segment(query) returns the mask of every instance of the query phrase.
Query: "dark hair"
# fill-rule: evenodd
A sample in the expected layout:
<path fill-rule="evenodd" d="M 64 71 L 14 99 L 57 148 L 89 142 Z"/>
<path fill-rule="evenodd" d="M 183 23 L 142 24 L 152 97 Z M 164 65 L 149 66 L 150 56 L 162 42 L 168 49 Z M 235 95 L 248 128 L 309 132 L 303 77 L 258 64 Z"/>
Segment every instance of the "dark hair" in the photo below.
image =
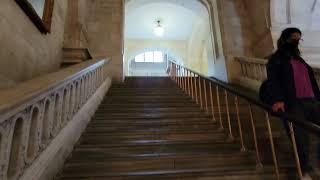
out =
<path fill-rule="evenodd" d="M 280 37 L 277 42 L 277 45 L 278 49 L 282 48 L 283 46 L 289 38 L 290 38 L 291 34 L 295 33 L 299 33 L 301 36 L 302 34 L 301 30 L 297 29 L 299 28 L 290 27 L 292 28 L 287 28 L 283 30 Z"/>

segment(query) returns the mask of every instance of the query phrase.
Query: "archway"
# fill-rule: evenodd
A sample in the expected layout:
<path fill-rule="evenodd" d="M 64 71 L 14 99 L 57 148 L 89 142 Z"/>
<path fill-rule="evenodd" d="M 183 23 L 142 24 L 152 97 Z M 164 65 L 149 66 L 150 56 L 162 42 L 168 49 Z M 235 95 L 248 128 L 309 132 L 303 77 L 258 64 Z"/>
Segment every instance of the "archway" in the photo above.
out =
<path fill-rule="evenodd" d="M 144 51 L 157 49 L 164 50 L 173 49 L 175 53 L 170 54 L 179 54 L 179 63 L 184 65 L 194 70 L 213 77 L 215 70 L 215 62 L 222 53 L 222 47 L 217 12 L 213 11 L 217 8 L 215 2 L 206 0 L 174 0 L 176 1 L 168 0 L 126 0 L 125 34 L 124 71 L 128 71 L 125 73 L 127 76 L 130 63 L 134 56 Z M 155 25 L 154 22 L 157 20 L 161 20 L 165 29 L 165 35 L 162 37 L 157 37 L 153 35 L 152 31 Z M 166 17 L 170 15 L 170 19 Z"/>

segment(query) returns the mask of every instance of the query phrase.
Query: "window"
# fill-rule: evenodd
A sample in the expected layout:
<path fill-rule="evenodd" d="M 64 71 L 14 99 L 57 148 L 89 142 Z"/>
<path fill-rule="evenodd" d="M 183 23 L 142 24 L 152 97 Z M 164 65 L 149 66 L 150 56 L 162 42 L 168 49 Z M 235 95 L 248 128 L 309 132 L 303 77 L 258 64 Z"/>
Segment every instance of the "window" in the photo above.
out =
<path fill-rule="evenodd" d="M 146 52 L 145 55 L 145 62 L 153 62 L 154 58 L 154 53 L 152 52 Z"/>
<path fill-rule="evenodd" d="M 135 62 L 144 62 L 144 54 L 139 54 L 141 55 L 137 55 L 135 58 Z"/>
<path fill-rule="evenodd" d="M 162 63 L 164 60 L 164 56 L 163 52 L 159 51 L 149 51 L 151 52 L 146 52 L 138 55 L 134 58 L 135 62 L 145 62 L 158 63 Z"/>
<path fill-rule="evenodd" d="M 154 62 L 163 62 L 163 53 L 159 51 L 155 51 L 154 54 Z"/>

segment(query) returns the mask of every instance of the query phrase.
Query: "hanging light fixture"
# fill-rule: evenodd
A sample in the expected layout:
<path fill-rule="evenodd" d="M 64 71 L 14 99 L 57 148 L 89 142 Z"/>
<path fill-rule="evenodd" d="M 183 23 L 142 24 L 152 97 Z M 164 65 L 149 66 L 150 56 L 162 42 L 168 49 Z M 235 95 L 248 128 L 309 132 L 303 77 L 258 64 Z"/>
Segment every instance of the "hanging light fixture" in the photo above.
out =
<path fill-rule="evenodd" d="M 161 20 L 157 20 L 157 22 L 156 26 L 154 30 L 154 32 L 156 36 L 162 37 L 164 33 L 164 28 L 161 26 L 160 21 Z"/>

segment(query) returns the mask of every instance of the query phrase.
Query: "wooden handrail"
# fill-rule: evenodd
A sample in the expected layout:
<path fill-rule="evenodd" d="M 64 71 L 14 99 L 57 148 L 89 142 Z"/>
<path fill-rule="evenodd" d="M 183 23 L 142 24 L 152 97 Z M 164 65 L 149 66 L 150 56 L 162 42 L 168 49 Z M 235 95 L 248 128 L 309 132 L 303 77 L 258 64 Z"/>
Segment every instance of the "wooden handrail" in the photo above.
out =
<path fill-rule="evenodd" d="M 287 113 L 273 113 L 272 110 L 271 106 L 268 105 L 262 102 L 261 101 L 249 96 L 246 94 L 237 90 L 232 86 L 216 78 L 212 77 L 207 77 L 204 75 L 198 72 L 196 72 L 186 67 L 179 65 L 178 66 L 182 67 L 206 80 L 215 84 L 233 94 L 240 97 L 257 106 L 263 109 L 276 117 L 285 118 L 292 122 L 294 124 L 307 129 L 308 130 L 312 131 L 314 133 L 320 134 L 320 126 L 313 123 L 300 120 L 291 115 Z M 170 61 L 171 63 L 176 64 L 176 63 Z"/>
<path fill-rule="evenodd" d="M 202 104 L 203 96 L 201 96 L 202 91 L 205 94 L 204 99 L 206 103 L 207 101 L 206 93 L 213 94 L 211 87 L 209 93 L 204 87 L 204 90 L 201 89 L 201 82 L 206 88 L 205 84 L 214 84 L 216 88 L 217 100 L 215 104 L 211 101 L 210 105 L 213 106 L 217 105 L 218 107 L 220 119 L 220 129 L 223 130 L 223 123 L 221 117 L 222 112 L 220 111 L 222 106 L 219 102 L 219 91 L 223 90 L 222 91 L 224 95 L 225 107 L 225 118 L 227 126 L 228 136 L 228 141 L 232 141 L 235 139 L 234 136 L 233 129 L 231 121 L 229 107 L 231 104 L 228 98 L 228 94 L 233 94 L 229 97 L 234 97 L 234 104 L 237 118 L 238 126 L 239 136 L 241 151 L 246 151 L 246 147 L 243 134 L 241 118 L 239 110 L 239 98 L 244 99 L 248 104 L 249 108 L 250 120 L 252 128 L 255 151 L 256 151 L 256 164 L 258 168 L 262 168 L 263 166 L 259 149 L 258 142 L 259 144 L 256 134 L 254 119 L 252 109 L 252 104 L 263 110 L 265 114 L 265 122 L 267 126 L 267 130 L 269 142 L 276 178 L 280 179 L 279 163 L 277 157 L 272 128 L 270 119 L 269 114 L 289 120 L 290 134 L 290 138 L 293 145 L 293 151 L 295 159 L 298 177 L 302 178 L 302 173 L 298 151 L 296 142 L 295 138 L 295 134 L 293 124 L 304 128 L 310 132 L 320 134 L 320 127 L 316 124 L 298 119 L 287 113 L 272 113 L 269 105 L 263 103 L 259 100 L 248 95 L 236 89 L 232 86 L 215 78 L 209 78 L 200 73 L 194 71 L 190 69 L 176 64 L 172 62 L 170 64 L 170 71 L 169 75 L 173 81 L 175 81 L 179 86 L 182 90 L 183 89 L 186 93 L 189 88 L 193 88 L 198 89 L 200 95 L 195 97 L 197 103 L 200 100 L 202 110 L 203 108 Z M 188 74 L 195 74 L 191 78 L 199 82 L 199 86 L 195 85 L 194 87 L 186 87 L 179 85 L 179 82 L 184 82 L 190 78 Z M 212 116 L 215 120 L 214 108 L 212 108 Z M 185 71 L 188 73 L 180 73 Z M 207 104 L 206 109 L 207 111 Z"/>

